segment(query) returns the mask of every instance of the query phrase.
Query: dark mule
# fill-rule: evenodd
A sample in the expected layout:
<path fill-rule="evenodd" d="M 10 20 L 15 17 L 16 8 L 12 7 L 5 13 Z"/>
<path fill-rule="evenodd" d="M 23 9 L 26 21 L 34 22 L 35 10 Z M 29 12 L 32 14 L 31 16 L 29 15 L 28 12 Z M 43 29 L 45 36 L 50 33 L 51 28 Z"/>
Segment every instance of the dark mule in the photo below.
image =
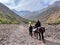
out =
<path fill-rule="evenodd" d="M 43 35 L 45 31 L 45 27 L 40 27 L 39 29 L 38 27 L 39 37 L 40 41 L 42 38 L 43 42 L 45 42 L 44 39 L 44 35 Z"/>
<path fill-rule="evenodd" d="M 44 37 L 43 35 L 45 31 L 45 27 L 38 27 L 34 32 L 34 36 L 37 37 L 38 40 L 38 37 L 39 37 L 39 40 L 43 40 L 43 42 L 46 42 L 44 41 Z M 39 36 L 38 36 L 39 35 Z"/>

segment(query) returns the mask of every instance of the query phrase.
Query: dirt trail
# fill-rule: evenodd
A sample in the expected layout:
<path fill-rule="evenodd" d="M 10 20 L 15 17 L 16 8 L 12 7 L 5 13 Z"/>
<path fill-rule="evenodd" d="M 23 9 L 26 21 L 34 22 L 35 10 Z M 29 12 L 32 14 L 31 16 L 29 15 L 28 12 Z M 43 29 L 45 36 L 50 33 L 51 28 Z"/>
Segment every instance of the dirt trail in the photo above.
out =
<path fill-rule="evenodd" d="M 43 42 L 33 38 L 29 36 L 28 30 L 27 27 L 26 27 L 22 25 L 18 27 L 20 28 L 19 29 L 23 30 L 21 31 L 25 37 L 26 39 L 27 37 L 26 41 L 27 45 L 45 45 Z M 27 43 L 27 41 L 28 41 L 28 42 Z"/>
<path fill-rule="evenodd" d="M 42 41 L 39 41 L 39 40 L 32 38 L 29 36 L 27 27 L 21 26 L 22 31 L 24 33 L 24 35 L 28 36 L 28 37 L 25 37 L 29 39 L 30 38 L 30 40 L 29 41 L 33 41 L 35 43 L 34 45 L 36 44 L 36 45 L 60 45 L 59 41 L 60 42 L 60 40 L 54 40 L 54 39 L 45 38 L 45 43 L 43 43 Z M 20 28 L 20 27 L 19 27 Z M 31 40 L 32 39 L 32 40 Z M 31 43 L 30 43 L 31 44 Z"/>
<path fill-rule="evenodd" d="M 29 36 L 28 29 L 27 30 L 28 26 L 27 28 L 24 24 L 24 26 L 22 25 L 9 25 L 11 26 L 7 25 L 1 26 L 0 24 L 0 45 L 60 45 L 60 44 L 53 41 L 51 41 L 47 38 L 45 36 L 45 43 L 43 43 L 43 42 L 33 38 Z"/>

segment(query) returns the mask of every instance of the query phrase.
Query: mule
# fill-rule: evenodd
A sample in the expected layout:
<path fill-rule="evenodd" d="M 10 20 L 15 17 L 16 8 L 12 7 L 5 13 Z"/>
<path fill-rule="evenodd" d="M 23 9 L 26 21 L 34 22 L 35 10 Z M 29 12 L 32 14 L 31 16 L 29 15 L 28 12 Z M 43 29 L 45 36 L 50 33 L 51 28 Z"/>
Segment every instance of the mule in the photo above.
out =
<path fill-rule="evenodd" d="M 44 35 L 43 35 L 45 31 L 45 27 L 39 27 L 37 28 L 36 28 L 34 32 L 34 36 L 38 38 L 37 39 L 39 38 L 39 40 L 43 40 L 44 43 Z"/>

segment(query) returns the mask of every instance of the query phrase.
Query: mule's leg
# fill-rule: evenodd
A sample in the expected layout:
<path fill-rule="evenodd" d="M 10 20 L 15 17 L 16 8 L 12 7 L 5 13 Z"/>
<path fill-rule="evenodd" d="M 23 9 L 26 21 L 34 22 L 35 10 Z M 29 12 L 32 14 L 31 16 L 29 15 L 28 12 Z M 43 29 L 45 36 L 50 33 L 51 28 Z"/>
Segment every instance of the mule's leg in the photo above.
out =
<path fill-rule="evenodd" d="M 38 39 L 38 33 L 36 32 L 34 32 L 34 36 Z"/>
<path fill-rule="evenodd" d="M 42 32 L 42 39 L 45 44 L 45 42 L 44 37 Z"/>
<path fill-rule="evenodd" d="M 38 33 L 36 33 L 36 37 L 38 40 Z"/>
<path fill-rule="evenodd" d="M 39 40 L 41 40 L 41 34 L 39 32 Z"/>
<path fill-rule="evenodd" d="M 41 37 L 42 35 L 42 40 L 44 40 L 44 37 L 42 32 Z"/>

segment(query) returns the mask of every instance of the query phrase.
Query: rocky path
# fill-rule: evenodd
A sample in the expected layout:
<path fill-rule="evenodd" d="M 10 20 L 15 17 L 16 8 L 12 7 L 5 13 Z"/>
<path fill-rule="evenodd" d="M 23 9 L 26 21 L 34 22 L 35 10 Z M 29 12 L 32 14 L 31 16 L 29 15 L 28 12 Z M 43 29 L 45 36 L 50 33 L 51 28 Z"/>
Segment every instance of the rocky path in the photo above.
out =
<path fill-rule="evenodd" d="M 47 29 L 45 33 L 45 45 L 60 45 L 60 25 L 45 25 L 44 27 Z"/>
<path fill-rule="evenodd" d="M 21 32 L 19 35 L 20 35 L 20 39 L 17 34 L 17 36 L 20 40 L 21 42 L 20 41 L 21 44 L 19 45 L 43 45 L 45 44 L 41 41 L 38 41 L 38 40 L 31 37 L 29 35 L 28 31 L 26 27 L 21 25 L 21 27 L 20 25 L 18 31 L 16 31 L 16 33 Z M 21 38 L 21 36 L 22 36 L 22 37 Z"/>
<path fill-rule="evenodd" d="M 28 44 L 29 45 L 60 45 L 60 40 L 56 39 L 56 40 L 52 38 L 47 37 L 49 38 L 45 38 L 45 43 L 43 43 L 43 42 L 36 39 L 30 37 L 28 33 L 28 29 L 24 26 L 19 26 L 19 29 L 21 29 L 23 34 L 25 37 L 26 38 L 28 38 L 26 40 L 26 45 Z M 30 41 L 27 42 L 28 39 Z M 51 27 L 47 28 L 48 29 Z M 53 28 L 53 27 L 52 26 L 52 28 Z"/>
<path fill-rule="evenodd" d="M 43 43 L 43 42 L 29 36 L 28 31 L 27 27 L 28 29 L 28 27 L 21 25 L 8 25 L 10 26 L 6 25 L 2 26 L 0 24 L 0 45 L 60 45 L 60 42 L 59 44 L 60 39 L 59 42 L 57 39 L 58 42 L 57 43 L 54 39 L 53 41 L 52 38 L 50 40 L 49 35 L 47 39 L 45 35 L 45 43 Z M 48 28 L 46 29 L 48 29 L 51 27 Z M 51 28 L 51 29 L 52 29 L 53 28 Z"/>

